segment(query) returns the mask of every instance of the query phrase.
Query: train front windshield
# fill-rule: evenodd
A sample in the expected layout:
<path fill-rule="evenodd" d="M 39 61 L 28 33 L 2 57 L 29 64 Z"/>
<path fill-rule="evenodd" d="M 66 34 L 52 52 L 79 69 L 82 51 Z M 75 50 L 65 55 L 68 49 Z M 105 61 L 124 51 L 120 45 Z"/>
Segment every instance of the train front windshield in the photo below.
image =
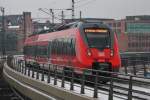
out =
<path fill-rule="evenodd" d="M 98 48 L 96 49 L 102 50 L 106 48 L 107 46 L 107 48 L 110 47 L 110 34 L 108 30 L 106 29 L 84 29 L 85 34 L 86 34 L 89 47 Z"/>

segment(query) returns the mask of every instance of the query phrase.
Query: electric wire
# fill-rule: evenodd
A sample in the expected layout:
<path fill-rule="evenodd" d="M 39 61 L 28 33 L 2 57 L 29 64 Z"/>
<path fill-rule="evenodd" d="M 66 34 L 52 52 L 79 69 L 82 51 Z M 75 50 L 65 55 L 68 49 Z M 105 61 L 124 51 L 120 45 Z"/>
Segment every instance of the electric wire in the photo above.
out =
<path fill-rule="evenodd" d="M 80 0 L 75 2 L 76 3 L 80 3 L 85 1 L 89 1 L 87 0 Z"/>
<path fill-rule="evenodd" d="M 76 9 L 79 8 L 86 6 L 89 4 L 90 4 L 95 1 L 97 0 L 90 0 L 85 3 L 75 7 Z"/>

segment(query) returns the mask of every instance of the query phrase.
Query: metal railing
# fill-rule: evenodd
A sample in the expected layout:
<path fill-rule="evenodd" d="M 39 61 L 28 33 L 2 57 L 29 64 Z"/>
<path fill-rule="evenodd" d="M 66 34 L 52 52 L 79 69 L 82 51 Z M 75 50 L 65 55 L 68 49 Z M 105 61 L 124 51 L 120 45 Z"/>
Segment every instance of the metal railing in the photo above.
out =
<path fill-rule="evenodd" d="M 32 78 L 42 81 L 46 81 L 48 85 L 49 84 L 58 85 L 58 83 L 62 85 L 60 87 L 64 88 L 68 88 L 69 85 L 69 90 L 74 91 L 75 89 L 75 87 L 80 89 L 79 93 L 82 94 L 86 94 L 86 91 L 92 91 L 93 98 L 99 98 L 99 94 L 103 94 L 108 95 L 108 100 L 116 100 L 113 98 L 118 98 L 130 100 L 135 99 L 144 100 L 148 100 L 146 99 L 150 98 L 150 89 L 146 89 L 148 90 L 148 92 L 145 92 L 145 90 L 139 90 L 139 88 L 145 89 L 148 87 L 146 86 L 150 86 L 150 81 L 142 81 L 145 80 L 149 80 L 149 79 L 142 77 L 134 76 L 137 74 L 133 75 L 130 75 L 118 73 L 104 71 L 87 69 L 76 68 L 79 70 L 84 70 L 83 74 L 79 75 L 78 75 L 75 73 L 76 69 L 70 66 L 66 66 L 53 64 L 44 64 L 31 66 L 31 62 L 27 64 L 26 63 L 24 60 L 20 60 L 16 58 L 8 58 L 7 61 L 9 62 L 7 62 L 10 67 L 19 72 Z M 68 69 L 59 69 L 64 67 L 66 68 L 70 68 Z"/>
<path fill-rule="evenodd" d="M 122 59 L 122 64 L 121 73 L 135 75 L 135 76 L 139 76 L 148 77 L 148 76 L 146 75 L 150 74 L 150 61 L 140 60 L 136 60 Z M 149 77 L 149 79 L 150 77 L 149 75 Z"/>

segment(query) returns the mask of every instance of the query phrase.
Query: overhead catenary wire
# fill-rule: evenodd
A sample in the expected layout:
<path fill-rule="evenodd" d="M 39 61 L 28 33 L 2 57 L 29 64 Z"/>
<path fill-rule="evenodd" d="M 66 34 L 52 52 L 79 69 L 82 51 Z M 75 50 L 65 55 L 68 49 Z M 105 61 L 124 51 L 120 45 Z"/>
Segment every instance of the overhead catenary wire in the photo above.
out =
<path fill-rule="evenodd" d="M 79 8 L 86 6 L 89 4 L 91 4 L 91 2 L 97 1 L 95 0 L 85 0 L 88 1 L 78 6 L 75 6 L 76 9 Z"/>
<path fill-rule="evenodd" d="M 51 16 L 52 16 L 52 14 L 46 11 L 41 8 L 39 8 L 39 10 Z M 55 16 L 54 15 L 54 19 L 59 20 L 60 22 L 61 19 Z"/>
<path fill-rule="evenodd" d="M 77 0 L 79 1 L 75 1 L 75 3 L 79 3 L 84 2 L 89 0 Z"/>

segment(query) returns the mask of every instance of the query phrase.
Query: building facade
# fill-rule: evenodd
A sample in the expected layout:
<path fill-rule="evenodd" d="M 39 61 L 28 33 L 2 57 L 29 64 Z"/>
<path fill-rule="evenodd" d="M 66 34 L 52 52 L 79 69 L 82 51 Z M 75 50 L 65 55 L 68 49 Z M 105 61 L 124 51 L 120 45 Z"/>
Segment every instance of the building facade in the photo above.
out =
<path fill-rule="evenodd" d="M 128 51 L 129 52 L 149 52 L 150 50 L 150 16 L 148 15 L 142 15 L 140 16 L 127 16 L 126 19 L 120 20 L 118 21 L 120 24 L 116 25 L 116 28 L 115 26 L 114 30 L 118 35 L 119 44 L 120 48 L 121 51 L 124 52 Z M 117 21 L 115 21 L 116 24 L 117 22 Z"/>
<path fill-rule="evenodd" d="M 32 24 L 31 13 L 29 12 L 23 12 L 23 14 L 17 15 L 6 15 L 4 21 L 5 23 L 4 24 L 5 32 L 2 31 L 2 16 L 0 16 L 0 28 L 1 36 L 4 32 L 5 36 L 5 40 L 4 38 L 5 42 L 4 43 L 6 52 L 14 51 L 14 52 L 18 51 L 16 52 L 22 52 L 23 50 L 23 46 L 25 38 L 32 33 Z M 2 35 L 0 41 L 2 41 L 2 37 L 3 39 Z"/>

